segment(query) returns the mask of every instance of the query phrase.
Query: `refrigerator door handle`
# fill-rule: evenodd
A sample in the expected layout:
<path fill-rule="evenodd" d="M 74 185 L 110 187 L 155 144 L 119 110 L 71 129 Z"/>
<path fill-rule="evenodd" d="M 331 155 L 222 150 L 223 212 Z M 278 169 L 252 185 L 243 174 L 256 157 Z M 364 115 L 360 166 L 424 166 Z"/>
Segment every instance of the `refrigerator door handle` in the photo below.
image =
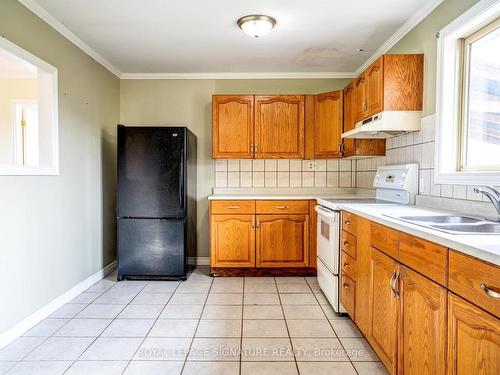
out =
<path fill-rule="evenodd" d="M 180 209 L 184 211 L 184 160 L 183 149 L 181 146 L 180 153 L 180 161 L 179 186 L 179 197 Z"/>

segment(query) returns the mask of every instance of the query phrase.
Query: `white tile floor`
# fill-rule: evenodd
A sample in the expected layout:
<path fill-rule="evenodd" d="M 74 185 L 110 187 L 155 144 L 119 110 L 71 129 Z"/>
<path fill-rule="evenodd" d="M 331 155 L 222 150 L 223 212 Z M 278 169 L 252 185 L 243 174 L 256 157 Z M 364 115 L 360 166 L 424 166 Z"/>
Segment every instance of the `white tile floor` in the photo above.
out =
<path fill-rule="evenodd" d="M 115 282 L 115 275 L 111 275 L 93 286 L 5 348 L 0 351 L 0 374 L 141 374 L 258 375 L 274 374 L 363 375 L 387 374 L 383 366 L 353 323 L 347 318 L 338 317 L 333 311 L 319 289 L 316 279 L 299 277 L 210 278 L 207 269 L 197 268 L 185 282 L 161 281 L 131 281 Z"/>

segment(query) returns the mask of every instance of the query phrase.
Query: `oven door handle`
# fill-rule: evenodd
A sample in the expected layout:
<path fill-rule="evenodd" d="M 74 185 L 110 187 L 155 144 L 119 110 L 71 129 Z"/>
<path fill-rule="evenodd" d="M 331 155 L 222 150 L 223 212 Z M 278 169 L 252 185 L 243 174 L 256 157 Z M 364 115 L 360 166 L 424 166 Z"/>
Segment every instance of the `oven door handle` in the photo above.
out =
<path fill-rule="evenodd" d="M 336 220 L 338 213 L 339 212 L 327 210 L 318 205 L 315 206 L 315 211 L 319 214 L 327 218 L 329 218 L 335 220 Z"/>

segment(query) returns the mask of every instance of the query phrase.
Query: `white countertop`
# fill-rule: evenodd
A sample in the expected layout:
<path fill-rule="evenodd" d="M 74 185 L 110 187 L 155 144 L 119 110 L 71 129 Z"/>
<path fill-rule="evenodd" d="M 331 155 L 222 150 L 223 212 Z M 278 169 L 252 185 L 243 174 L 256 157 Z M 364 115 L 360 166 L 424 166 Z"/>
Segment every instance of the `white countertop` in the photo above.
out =
<path fill-rule="evenodd" d="M 454 212 L 436 210 L 424 207 L 393 204 L 383 205 L 376 205 L 350 204 L 340 204 L 340 208 L 347 211 L 395 229 L 430 241 L 500 266 L 500 235 L 496 234 L 470 234 L 466 235 L 458 234 L 450 234 L 425 227 L 405 222 L 384 215 L 399 216 L 403 215 L 450 214 Z"/>
<path fill-rule="evenodd" d="M 399 216 L 405 215 L 448 214 L 458 214 L 450 211 L 435 210 L 426 207 L 395 204 L 370 204 L 343 202 L 336 206 L 336 208 L 345 210 L 400 231 L 419 237 L 500 266 L 500 234 L 470 234 L 466 235 L 446 233 L 429 228 L 405 222 L 389 217 L 384 215 Z M 243 194 L 233 191 L 215 194 L 208 197 L 209 200 L 288 200 L 317 199 L 320 204 L 322 199 L 349 199 L 372 198 L 373 194 L 358 191 L 355 195 L 353 190 L 338 190 L 333 192 L 306 191 L 302 190 L 297 194 L 282 191 L 274 193 L 265 190 L 253 192 L 249 194 Z M 324 202 L 327 207 L 328 202 Z"/>

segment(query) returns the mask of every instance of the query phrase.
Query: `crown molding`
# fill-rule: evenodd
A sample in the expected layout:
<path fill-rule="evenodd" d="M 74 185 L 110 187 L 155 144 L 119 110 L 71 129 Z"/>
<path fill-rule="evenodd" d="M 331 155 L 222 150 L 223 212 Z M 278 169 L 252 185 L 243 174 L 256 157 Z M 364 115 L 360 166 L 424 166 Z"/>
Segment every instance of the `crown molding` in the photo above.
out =
<path fill-rule="evenodd" d="M 445 0 L 435 0 L 433 1 L 429 1 L 424 4 L 390 37 L 386 41 L 382 46 L 377 49 L 355 72 L 355 76 L 359 75 L 372 63 L 379 57 L 390 50 L 391 48 L 405 36 L 416 26 L 422 21 L 436 8 Z"/>
<path fill-rule="evenodd" d="M 163 79 L 167 80 L 180 79 L 262 79 L 311 79 L 344 78 L 355 78 L 355 72 L 264 72 L 262 73 L 122 73 L 120 78 L 128 80 L 139 79 L 143 80 L 146 79 Z"/>
<path fill-rule="evenodd" d="M 56 30 L 92 58 L 116 76 L 120 78 L 121 74 L 120 70 L 117 68 L 101 55 L 95 51 L 53 16 L 37 3 L 33 0 L 18 0 L 20 3 Z"/>

